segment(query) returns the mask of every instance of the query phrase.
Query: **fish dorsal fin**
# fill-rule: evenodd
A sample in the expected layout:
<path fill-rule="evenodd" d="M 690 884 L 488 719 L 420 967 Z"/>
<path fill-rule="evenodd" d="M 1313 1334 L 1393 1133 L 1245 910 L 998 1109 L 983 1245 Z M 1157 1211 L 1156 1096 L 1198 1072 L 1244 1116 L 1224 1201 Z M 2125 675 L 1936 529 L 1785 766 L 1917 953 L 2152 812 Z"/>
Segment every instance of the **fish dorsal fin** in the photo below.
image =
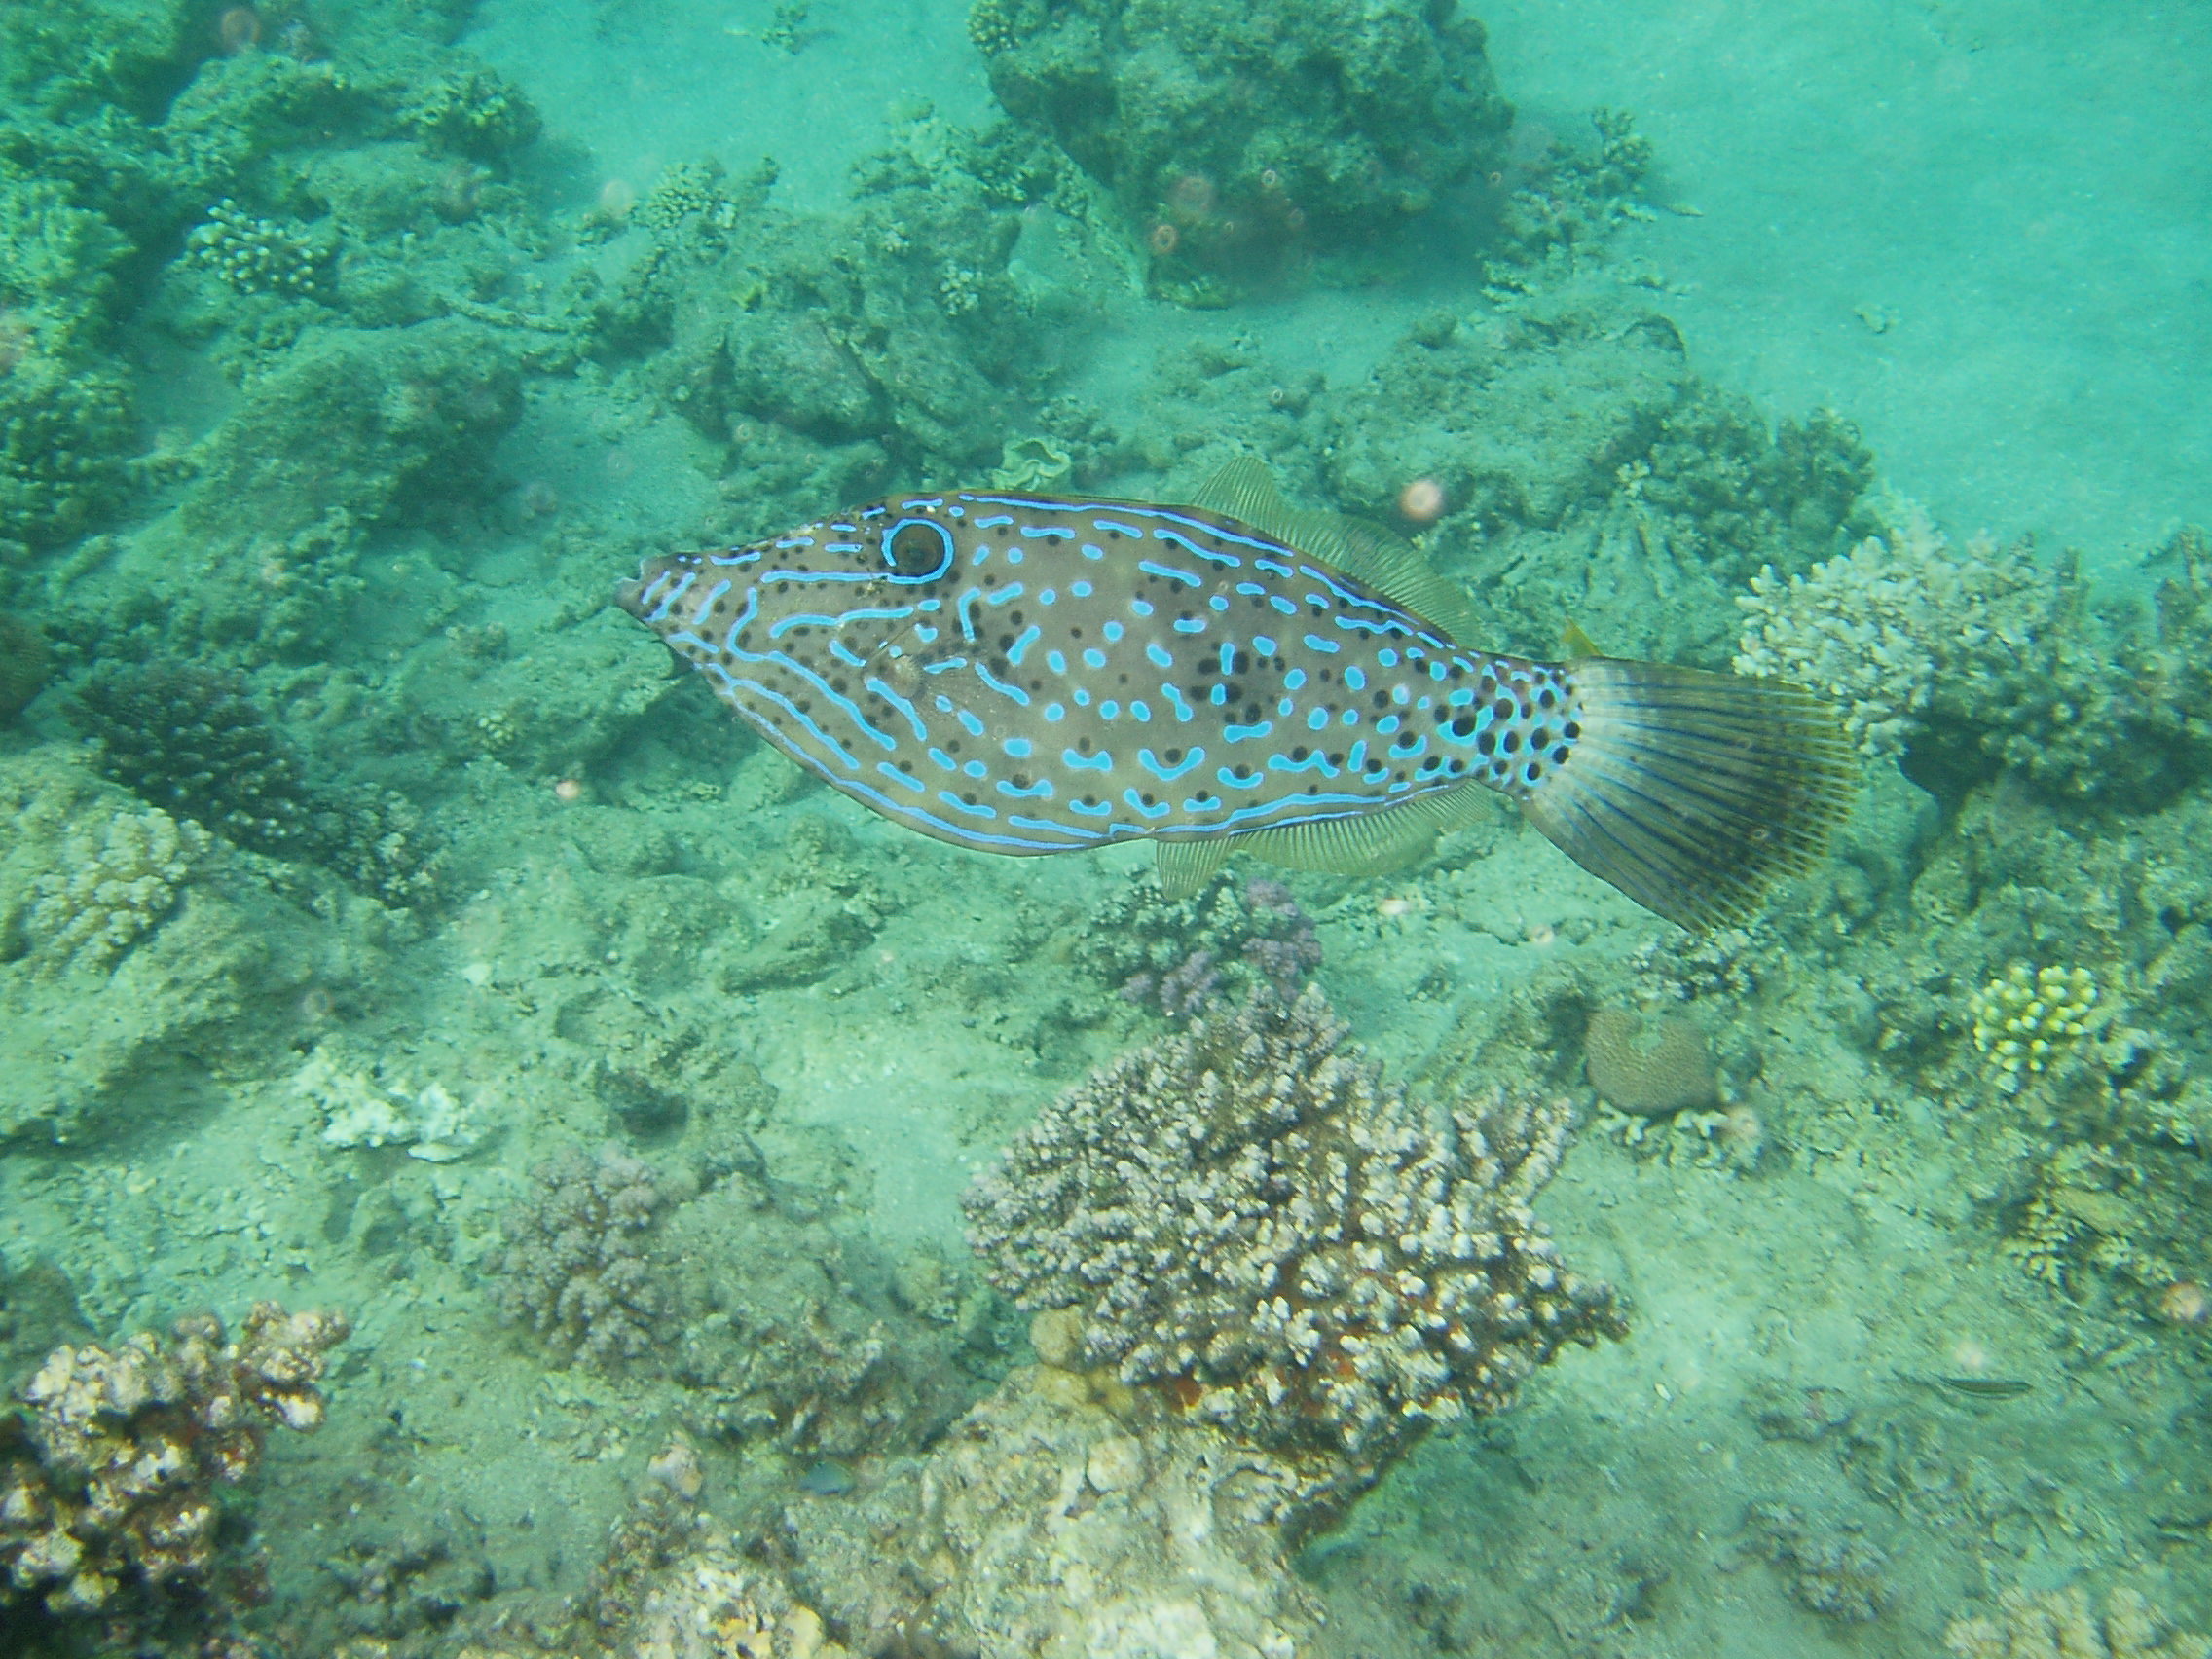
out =
<path fill-rule="evenodd" d="M 1441 629 L 1456 643 L 1467 644 L 1479 629 L 1471 606 L 1463 592 L 1429 566 L 1419 550 L 1384 529 L 1354 517 L 1293 507 L 1283 498 L 1264 461 L 1247 454 L 1229 461 L 1202 486 L 1191 504 L 1239 520 L 1263 534 L 1288 543 L 1327 563 Z"/>
<path fill-rule="evenodd" d="M 1576 621 L 1569 619 L 1566 624 L 1562 639 L 1563 652 L 1567 659 L 1601 658 L 1605 654 Z"/>
<path fill-rule="evenodd" d="M 1429 853 L 1438 837 L 1482 820 L 1494 810 L 1494 796 L 1474 785 L 1464 785 L 1381 810 L 1227 836 L 1227 852 L 1248 851 L 1269 862 L 1293 868 L 1359 877 L 1386 874 L 1404 868 Z"/>

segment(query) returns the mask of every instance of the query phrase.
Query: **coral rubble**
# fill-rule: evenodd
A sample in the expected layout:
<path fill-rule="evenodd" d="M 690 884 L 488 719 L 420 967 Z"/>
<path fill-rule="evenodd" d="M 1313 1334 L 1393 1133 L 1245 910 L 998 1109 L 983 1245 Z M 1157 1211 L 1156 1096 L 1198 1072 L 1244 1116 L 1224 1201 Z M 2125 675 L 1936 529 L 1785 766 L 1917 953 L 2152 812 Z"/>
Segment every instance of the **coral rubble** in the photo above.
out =
<path fill-rule="evenodd" d="M 254 1305 L 234 1342 L 211 1314 L 179 1321 L 166 1340 L 141 1334 L 114 1350 L 92 1345 L 55 1349 L 21 1391 L 23 1409 L 0 1420 L 0 1560 L 7 1567 L 0 1604 L 38 1596 L 54 1612 L 82 1613 L 104 1607 L 128 1583 L 184 1590 L 205 1583 L 217 1549 L 218 1487 L 242 1481 L 257 1465 L 268 1427 L 313 1429 L 324 1416 L 319 1382 L 328 1349 L 349 1336 L 349 1322 L 336 1312 L 288 1313 L 274 1302 Z"/>
<path fill-rule="evenodd" d="M 1382 1082 L 1378 1068 L 1344 1049 L 1346 1030 L 1315 988 L 1289 1005 L 1267 991 L 1105 1067 L 1048 1108 L 967 1198 L 973 1238 L 999 1285 L 1026 1308 L 1078 1308 L 1090 1363 L 1114 1366 L 1127 1383 L 1158 1383 L 1190 1412 L 1264 1446 L 1311 1446 L 1378 1463 L 1431 1422 L 1506 1404 L 1523 1379 L 1564 1344 L 1621 1330 L 1610 1291 L 1567 1272 L 1527 1203 L 1551 1174 L 1569 1127 L 1567 1104 L 1531 1095 L 1460 1100 L 1439 1121 Z"/>
<path fill-rule="evenodd" d="M 2015 1586 L 1999 1592 L 1995 1612 L 1955 1617 L 1944 1630 L 1945 1648 L 1959 1659 L 2205 1659 L 2212 1654 L 2212 1639 L 2178 1629 L 2140 1593 L 2125 1587 L 2113 1590 L 2100 1612 L 2083 1587 L 2034 1593 Z"/>

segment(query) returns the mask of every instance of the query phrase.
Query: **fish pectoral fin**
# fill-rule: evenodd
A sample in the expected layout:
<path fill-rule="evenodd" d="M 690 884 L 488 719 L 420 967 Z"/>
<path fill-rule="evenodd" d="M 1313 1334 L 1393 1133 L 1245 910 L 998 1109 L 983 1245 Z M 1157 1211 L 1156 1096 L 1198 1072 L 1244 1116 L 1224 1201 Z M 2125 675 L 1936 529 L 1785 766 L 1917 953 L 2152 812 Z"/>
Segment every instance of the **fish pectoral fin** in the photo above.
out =
<path fill-rule="evenodd" d="M 1283 498 L 1263 461 L 1247 454 L 1225 464 L 1203 485 L 1191 504 L 1236 519 L 1319 559 L 1434 625 L 1456 643 L 1467 644 L 1480 630 L 1467 595 L 1429 565 L 1419 550 L 1383 528 L 1356 517 L 1293 507 Z"/>
<path fill-rule="evenodd" d="M 1494 812 L 1496 796 L 1477 785 L 1465 784 L 1377 811 L 1245 832 L 1229 837 L 1229 851 L 1248 851 L 1269 862 L 1293 868 L 1356 877 L 1372 877 L 1401 870 L 1428 855 L 1441 835 L 1481 821 Z"/>
<path fill-rule="evenodd" d="M 1216 834 L 1191 838 L 1156 839 L 1156 876 L 1165 897 L 1171 901 L 1191 897 L 1202 889 L 1222 869 L 1232 849 L 1226 844 L 1231 838 Z"/>

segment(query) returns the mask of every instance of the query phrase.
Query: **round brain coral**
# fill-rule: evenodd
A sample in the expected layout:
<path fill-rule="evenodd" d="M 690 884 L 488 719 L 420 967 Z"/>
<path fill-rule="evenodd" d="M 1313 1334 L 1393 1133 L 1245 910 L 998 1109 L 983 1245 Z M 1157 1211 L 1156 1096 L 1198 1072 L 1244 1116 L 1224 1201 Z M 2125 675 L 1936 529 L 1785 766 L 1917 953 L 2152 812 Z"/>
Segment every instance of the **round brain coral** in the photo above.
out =
<path fill-rule="evenodd" d="M 1624 1009 L 1600 1009 L 1591 1015 L 1585 1035 L 1585 1068 L 1592 1087 L 1608 1104 L 1625 1113 L 1660 1118 L 1678 1111 L 1712 1105 L 1716 1097 L 1716 1077 L 1706 1035 L 1693 1018 L 1669 1012 L 1648 1016 Z"/>

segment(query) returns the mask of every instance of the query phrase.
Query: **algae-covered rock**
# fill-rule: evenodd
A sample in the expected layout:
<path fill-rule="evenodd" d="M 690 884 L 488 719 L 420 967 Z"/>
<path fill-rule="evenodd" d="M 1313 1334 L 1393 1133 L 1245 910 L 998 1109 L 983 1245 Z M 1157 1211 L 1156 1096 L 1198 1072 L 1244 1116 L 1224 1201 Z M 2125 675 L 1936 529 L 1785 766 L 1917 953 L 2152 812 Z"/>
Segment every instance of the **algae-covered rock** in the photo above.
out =
<path fill-rule="evenodd" d="M 1139 0 L 1048 8 L 1009 0 L 983 0 L 971 32 L 988 55 L 992 89 L 1011 115 L 1049 133 L 1115 197 L 1132 232 L 1148 244 L 1158 280 L 1238 279 L 1264 274 L 1309 250 L 1325 254 L 1364 250 L 1499 160 L 1512 111 L 1494 89 L 1482 25 L 1423 0 Z"/>
<path fill-rule="evenodd" d="M 182 81 L 192 56 L 207 55 L 217 44 L 206 9 L 188 0 L 16 0 L 0 10 L 0 86 L 47 110 L 65 112 L 103 102 L 147 114 Z"/>
<path fill-rule="evenodd" d="M 284 534 L 341 510 L 362 525 L 424 516 L 478 496 L 486 487 L 491 452 L 520 414 L 520 377 L 500 336 L 488 329 L 451 317 L 403 329 L 365 331 L 338 329 L 313 332 L 248 392 L 236 412 L 209 437 L 203 470 L 182 506 L 186 527 Z"/>
<path fill-rule="evenodd" d="M 36 355 L 19 359 L 0 377 L 0 545 L 18 537 L 35 547 L 61 542 L 92 526 L 123 498 L 132 424 L 129 385 L 110 369 Z"/>
<path fill-rule="evenodd" d="M 0 814 L 16 832 L 0 842 L 0 1030 L 7 1033 L 8 1063 L 0 1068 L 0 1141 L 82 1141 L 193 1108 L 242 1076 L 261 1074 L 286 1059 L 284 1011 L 310 986 L 354 981 L 365 963 L 340 889 L 329 894 L 328 920 L 313 918 L 189 825 L 142 805 L 46 750 L 0 760 Z"/>

